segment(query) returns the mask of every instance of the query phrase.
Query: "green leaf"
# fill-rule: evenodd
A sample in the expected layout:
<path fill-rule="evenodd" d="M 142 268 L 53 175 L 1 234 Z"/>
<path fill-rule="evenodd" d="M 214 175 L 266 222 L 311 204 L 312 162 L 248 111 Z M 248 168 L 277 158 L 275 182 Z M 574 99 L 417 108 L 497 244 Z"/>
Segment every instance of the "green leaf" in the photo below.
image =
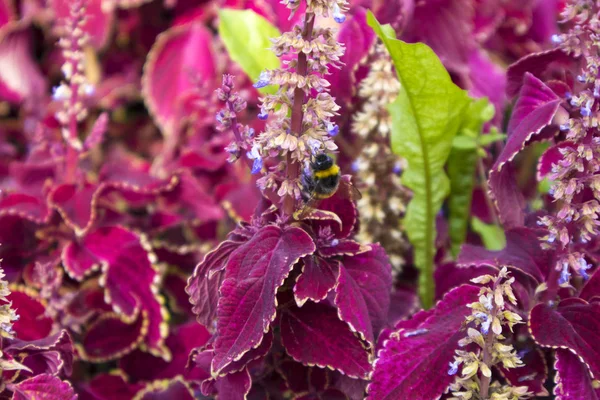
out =
<path fill-rule="evenodd" d="M 270 49 L 272 45 L 270 39 L 281 35 L 278 29 L 261 16 L 250 10 L 223 9 L 219 11 L 219 34 L 231 58 L 241 66 L 244 71 L 252 80 L 256 81 L 260 73 L 265 69 L 273 70 L 280 67 L 280 61 Z M 277 87 L 273 85 L 260 89 L 261 93 L 275 93 Z"/>
<path fill-rule="evenodd" d="M 451 243 L 451 253 L 456 259 L 467 234 L 475 176 L 476 166 L 478 159 L 481 155 L 479 150 L 485 151 L 479 148 L 480 139 L 489 135 L 480 135 L 484 124 L 494 116 L 494 108 L 487 98 L 471 101 L 464 115 L 458 135 L 454 139 L 454 145 L 457 141 L 476 142 L 475 146 L 469 147 L 465 146 L 459 147 L 453 146 L 448 162 L 448 174 L 450 179 L 449 218 L 449 228 Z"/>
<path fill-rule="evenodd" d="M 475 151 L 478 146 L 477 139 L 466 135 L 459 135 L 454 137 L 452 145 L 453 149 L 464 150 L 470 150 Z"/>
<path fill-rule="evenodd" d="M 505 236 L 504 231 L 500 226 L 496 225 L 490 225 L 485 223 L 479 219 L 474 216 L 471 221 L 471 226 L 474 232 L 478 233 L 482 239 L 485 247 L 490 250 L 501 250 L 505 248 L 506 244 L 506 240 Z"/>
<path fill-rule="evenodd" d="M 391 139 L 393 151 L 406 159 L 408 166 L 403 174 L 402 183 L 413 191 L 413 197 L 408 206 L 403 223 L 409 239 L 414 248 L 415 262 L 420 271 L 419 280 L 419 293 L 423 306 L 427 308 L 433 306 L 434 290 L 433 274 L 435 247 L 435 217 L 449 191 L 449 181 L 444 171 L 444 167 L 452 146 L 452 142 L 460 123 L 461 116 L 468 98 L 465 92 L 452 83 L 450 76 L 434 52 L 427 46 L 421 43 L 409 44 L 396 39 L 389 33 L 389 29 L 381 26 L 370 11 L 367 18 L 368 23 L 383 42 L 391 56 L 401 84 L 400 92 L 395 102 L 388 107 L 392 118 L 392 130 Z"/>
<path fill-rule="evenodd" d="M 485 135 L 480 136 L 478 141 L 480 146 L 486 146 L 492 143 L 499 141 L 503 141 L 507 136 L 506 134 L 500 133 L 496 131 L 495 132 L 491 132 Z"/>

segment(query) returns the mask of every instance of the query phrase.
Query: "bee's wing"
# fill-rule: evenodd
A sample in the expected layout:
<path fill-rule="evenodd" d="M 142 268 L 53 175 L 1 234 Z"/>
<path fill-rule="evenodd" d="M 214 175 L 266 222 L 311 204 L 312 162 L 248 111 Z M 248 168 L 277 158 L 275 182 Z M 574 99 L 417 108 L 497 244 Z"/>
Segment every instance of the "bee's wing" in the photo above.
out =
<path fill-rule="evenodd" d="M 351 183 L 350 179 L 343 179 L 346 177 L 341 177 L 338 190 L 339 195 L 343 198 L 349 199 L 355 201 L 361 199 L 362 195 L 358 189 Z"/>
<path fill-rule="evenodd" d="M 310 198 L 306 201 L 302 207 L 294 213 L 294 217 L 296 220 L 300 220 L 304 219 L 309 215 L 311 211 L 317 208 L 319 203 L 321 202 L 321 200 L 316 198 L 313 193 Z"/>

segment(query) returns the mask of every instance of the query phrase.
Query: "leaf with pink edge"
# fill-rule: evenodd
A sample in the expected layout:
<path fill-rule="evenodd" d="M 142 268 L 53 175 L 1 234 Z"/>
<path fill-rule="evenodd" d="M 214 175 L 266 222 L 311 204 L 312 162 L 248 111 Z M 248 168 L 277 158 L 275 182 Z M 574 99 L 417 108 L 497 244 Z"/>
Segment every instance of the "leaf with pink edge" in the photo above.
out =
<path fill-rule="evenodd" d="M 495 251 L 484 249 L 484 248 L 467 244 L 463 246 L 457 261 L 458 267 L 466 267 L 473 266 L 477 267 L 486 266 L 490 266 L 498 268 L 502 266 L 508 266 L 509 269 L 516 273 L 524 274 L 529 277 L 534 279 L 538 282 L 543 282 L 551 267 L 551 258 L 552 254 L 548 251 L 543 249 L 540 244 L 540 238 L 544 233 L 544 231 L 521 227 L 510 230 L 506 232 L 506 238 L 507 242 L 506 246 L 503 250 Z"/>
<path fill-rule="evenodd" d="M 354 256 L 342 258 L 338 283 L 335 289 L 336 294 L 334 301 L 338 309 L 339 318 L 348 323 L 353 332 L 357 332 L 363 340 L 367 342 L 369 347 L 373 348 L 375 343 L 375 337 L 387 321 L 390 303 L 390 295 L 393 280 L 389 260 L 381 245 L 372 245 L 371 251 Z"/>
<path fill-rule="evenodd" d="M 13 400 L 76 400 L 77 396 L 70 384 L 70 383 L 62 381 L 58 378 L 47 374 L 43 374 L 23 381 L 13 386 Z"/>
<path fill-rule="evenodd" d="M 496 275 L 498 271 L 496 267 L 485 265 L 465 265 L 459 266 L 453 262 L 439 264 L 434 273 L 436 295 L 436 299 L 441 299 L 445 293 L 461 285 L 470 283 L 470 280 L 476 277 L 487 274 Z M 465 261 L 467 254 L 471 249 L 476 247 L 467 246 L 463 248 L 464 254 L 463 259 Z M 487 254 L 488 250 L 482 247 L 477 247 L 483 254 Z M 476 254 L 468 260 L 476 261 Z"/>
<path fill-rule="evenodd" d="M 260 344 L 276 314 L 276 292 L 299 259 L 314 252 L 315 245 L 312 239 L 304 230 L 295 227 L 284 229 L 274 226 L 266 226 L 255 233 L 251 239 L 236 249 L 229 257 L 225 270 L 225 278 L 222 285 L 217 314 L 217 337 L 215 343 L 215 356 L 212 363 L 213 375 L 217 374 L 227 366 L 247 352 Z"/>
<path fill-rule="evenodd" d="M 318 206 L 320 210 L 332 212 L 338 216 L 341 222 L 340 225 L 337 221 L 327 220 L 313 220 L 312 224 L 316 233 L 321 229 L 329 227 L 336 238 L 341 239 L 349 237 L 354 231 L 357 223 L 357 211 L 356 206 L 351 200 L 340 195 L 335 195 L 322 201 Z"/>
<path fill-rule="evenodd" d="M 208 193 L 207 187 L 203 186 L 189 171 L 181 171 L 177 173 L 179 180 L 178 184 L 170 191 L 163 196 L 176 206 L 181 215 L 191 222 L 199 222 L 216 221 L 221 220 L 224 216 L 223 210 Z"/>
<path fill-rule="evenodd" d="M 192 310 L 197 315 L 197 321 L 208 329 L 213 331 L 213 323 L 217 314 L 217 308 L 219 297 L 219 290 L 225 275 L 224 269 L 230 256 L 243 242 L 227 240 L 220 244 L 217 248 L 206 254 L 202 262 L 197 265 L 192 276 L 189 278 L 186 290 L 190 301 L 193 306 Z"/>
<path fill-rule="evenodd" d="M 83 245 L 75 241 L 67 243 L 63 248 L 61 255 L 61 259 L 66 272 L 73 280 L 81 281 L 92 273 L 99 270 L 101 265 L 100 260 Z"/>
<path fill-rule="evenodd" d="M 13 323 L 13 327 L 19 339 L 25 341 L 32 341 L 45 338 L 49 335 L 52 329 L 53 322 L 52 318 L 46 315 L 46 306 L 44 301 L 40 299 L 38 294 L 32 290 L 22 286 L 11 286 L 11 292 L 7 297 L 8 301 L 12 302 L 12 308 L 16 310 L 20 319 Z"/>
<path fill-rule="evenodd" d="M 196 85 L 195 80 L 207 82 L 214 80 L 216 75 L 215 54 L 213 47 L 213 36 L 207 28 L 201 23 L 191 23 L 184 25 L 170 28 L 159 35 L 148 55 L 144 68 L 142 79 L 142 93 L 147 106 L 165 136 L 171 136 L 176 133 L 179 118 L 183 107 L 182 100 Z"/>
<path fill-rule="evenodd" d="M 109 118 L 107 113 L 105 112 L 98 116 L 93 125 L 88 135 L 85 140 L 84 145 L 84 149 L 88 151 L 93 149 L 97 146 L 100 145 L 103 140 L 108 127 Z"/>
<path fill-rule="evenodd" d="M 33 57 L 33 50 L 31 44 L 29 26 L 25 23 L 18 23 L 5 26 L 0 32 L 0 99 L 16 104 L 20 103 L 26 99 L 34 99 L 46 93 L 46 81 Z"/>
<path fill-rule="evenodd" d="M 134 400 L 171 400 L 169 399 L 191 400 L 195 399 L 193 391 L 185 381 L 180 377 L 175 377 L 177 378 L 166 380 L 159 380 L 147 384 L 145 388 L 139 391 L 133 399 Z"/>
<path fill-rule="evenodd" d="M 246 400 L 246 396 L 250 391 L 252 384 L 252 380 L 249 372 L 247 368 L 243 369 L 243 370 L 217 378 L 215 384 L 215 388 L 219 399 L 224 400 Z"/>
<path fill-rule="evenodd" d="M 451 291 L 431 310 L 425 314 L 426 318 L 409 333 L 402 328 L 393 332 L 383 344 L 383 348 L 378 353 L 378 358 L 374 364 L 374 371 L 371 382 L 368 387 L 368 399 L 381 400 L 409 399 L 414 400 L 430 400 L 439 398 L 456 378 L 448 373 L 448 364 L 452 361 L 460 339 L 465 336 L 462 326 L 465 317 L 472 311 L 466 305 L 477 300 L 479 288 L 469 285 L 464 285 Z M 424 378 L 428 383 L 424 385 Z"/>
<path fill-rule="evenodd" d="M 363 342 L 349 329 L 348 325 L 339 319 L 335 309 L 325 304 L 317 304 L 310 302 L 300 308 L 292 306 L 283 311 L 280 323 L 281 340 L 288 354 L 295 360 L 305 365 L 333 369 L 352 377 L 367 378 L 371 371 L 370 359 L 371 353 L 365 349 Z"/>
<path fill-rule="evenodd" d="M 530 312 L 528 326 L 533 339 L 540 345 L 545 347 L 569 349 L 578 355 L 587 365 L 593 377 L 600 377 L 600 349 L 598 345 L 600 341 L 600 303 L 588 303 L 584 300 L 577 298 L 569 298 L 560 302 L 556 308 L 544 303 L 536 305 Z"/>
<path fill-rule="evenodd" d="M 303 259 L 302 268 L 301 272 L 296 279 L 296 283 L 293 288 L 296 304 L 300 307 L 308 300 L 319 302 L 325 299 L 327 295 L 337 284 L 340 273 L 340 263 L 336 260 L 329 260 L 316 256 L 308 256 Z"/>
<path fill-rule="evenodd" d="M 503 165 L 511 161 L 527 144 L 531 140 L 533 136 L 538 134 L 547 126 L 551 123 L 562 101 L 551 89 L 540 80 L 531 74 L 526 72 L 523 86 L 520 91 L 518 99 L 510 119 L 507 132 L 508 137 L 507 142 L 500 156 L 497 158 L 492 170 L 495 173 L 501 170 Z"/>
<path fill-rule="evenodd" d="M 368 245 L 363 245 L 353 240 L 349 239 L 335 239 L 330 242 L 319 246 L 318 251 L 319 255 L 325 258 L 330 258 L 338 256 L 352 256 L 367 252 L 371 250 L 371 247 Z"/>
<path fill-rule="evenodd" d="M 105 288 L 106 301 L 111 304 L 116 312 L 122 313 L 124 317 L 133 318 L 138 310 L 145 314 L 149 323 L 144 341 L 145 345 L 152 354 L 168 357 L 163 346 L 163 340 L 168 334 L 168 326 L 166 322 L 168 314 L 164 306 L 164 298 L 158 294 L 157 282 L 158 274 L 153 264 L 155 256 L 146 250 L 147 245 L 144 239 L 121 227 L 108 227 L 100 228 L 87 234 L 81 241 L 82 246 L 103 265 L 103 274 L 101 282 Z"/>
<path fill-rule="evenodd" d="M 593 383 L 586 365 L 577 355 L 570 351 L 565 349 L 558 349 L 555 354 L 556 361 L 554 366 L 556 370 L 554 394 L 557 400 L 596 400 L 600 399 L 600 388 L 595 387 Z"/>
<path fill-rule="evenodd" d="M 79 356 L 84 360 L 97 363 L 109 361 L 120 358 L 136 349 L 143 341 L 147 333 L 149 321 L 145 313 L 140 312 L 132 322 L 114 313 L 107 313 L 102 315 L 88 327 L 82 340 L 81 344 L 77 345 Z"/>

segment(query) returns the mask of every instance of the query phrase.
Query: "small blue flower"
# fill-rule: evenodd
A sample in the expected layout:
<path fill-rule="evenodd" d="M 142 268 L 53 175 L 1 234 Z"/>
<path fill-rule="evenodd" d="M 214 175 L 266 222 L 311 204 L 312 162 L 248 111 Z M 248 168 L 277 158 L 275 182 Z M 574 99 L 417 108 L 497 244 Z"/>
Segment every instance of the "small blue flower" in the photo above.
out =
<path fill-rule="evenodd" d="M 342 13 L 340 8 L 337 3 L 334 3 L 333 10 L 333 17 L 336 22 L 341 24 L 342 23 L 346 20 L 346 16 L 343 14 Z"/>
<path fill-rule="evenodd" d="M 400 162 L 398 160 L 394 165 L 392 170 L 394 174 L 400 174 L 402 171 L 402 166 Z"/>
<path fill-rule="evenodd" d="M 216 117 L 217 122 L 220 122 L 218 123 L 223 124 L 224 118 L 224 113 L 221 109 L 221 111 L 217 112 Z"/>
<path fill-rule="evenodd" d="M 560 131 L 564 132 L 570 130 L 570 125 L 569 123 L 565 123 L 565 124 L 560 125 Z"/>
<path fill-rule="evenodd" d="M 351 167 L 352 172 L 358 172 L 360 167 L 360 163 L 359 159 L 356 159 L 356 160 L 352 162 Z"/>
<path fill-rule="evenodd" d="M 595 98 L 599 98 L 600 96 L 600 88 L 596 86 L 595 87 L 593 93 L 593 95 Z"/>
<path fill-rule="evenodd" d="M 257 116 L 258 119 L 263 120 L 263 121 L 267 119 L 269 115 L 266 111 L 261 109 L 260 113 Z"/>
<path fill-rule="evenodd" d="M 339 126 L 336 125 L 331 123 L 332 122 L 328 122 L 327 127 L 327 131 L 330 136 L 336 136 L 339 132 Z"/>
<path fill-rule="evenodd" d="M 571 99 L 572 95 L 571 92 L 565 92 L 565 98 L 567 99 Z"/>
<path fill-rule="evenodd" d="M 253 128 L 249 128 L 247 132 L 246 131 L 246 136 L 249 138 L 253 138 L 255 134 L 255 130 Z"/>
<path fill-rule="evenodd" d="M 578 75 L 577 78 L 578 81 L 582 83 L 586 82 L 586 77 L 582 75 Z"/>
<path fill-rule="evenodd" d="M 255 159 L 254 160 L 251 172 L 252 174 L 256 174 L 260 172 L 263 166 L 263 159 L 260 157 L 259 157 Z"/>
<path fill-rule="evenodd" d="M 267 70 L 261 72 L 256 83 L 254 83 L 253 87 L 257 88 L 257 89 L 265 87 L 271 84 L 270 79 L 271 81 L 271 72 Z"/>
<path fill-rule="evenodd" d="M 585 117 L 589 117 L 591 114 L 591 109 L 586 107 L 581 107 L 580 111 L 581 115 Z"/>
<path fill-rule="evenodd" d="M 564 262 L 560 277 L 559 277 L 558 281 L 559 285 L 563 285 L 568 283 L 571 275 L 569 271 L 569 267 L 568 263 Z"/>
<path fill-rule="evenodd" d="M 456 361 L 452 362 L 449 363 L 449 366 L 448 375 L 455 375 L 458 371 L 458 367 L 460 363 L 457 359 Z"/>
<path fill-rule="evenodd" d="M 556 34 L 553 34 L 551 37 L 551 42 L 556 45 L 560 44 L 563 41 L 560 35 Z"/>
<path fill-rule="evenodd" d="M 338 245 L 339 244 L 339 240 L 337 239 L 333 239 L 331 242 L 331 246 L 334 247 Z"/>
<path fill-rule="evenodd" d="M 551 244 L 552 243 L 556 240 L 556 236 L 554 234 L 550 234 L 547 239 L 546 242 Z"/>
<path fill-rule="evenodd" d="M 69 89 L 67 86 L 60 84 L 62 85 L 57 86 L 52 89 L 52 99 L 56 101 L 65 100 L 69 99 L 70 95 L 69 93 Z"/>

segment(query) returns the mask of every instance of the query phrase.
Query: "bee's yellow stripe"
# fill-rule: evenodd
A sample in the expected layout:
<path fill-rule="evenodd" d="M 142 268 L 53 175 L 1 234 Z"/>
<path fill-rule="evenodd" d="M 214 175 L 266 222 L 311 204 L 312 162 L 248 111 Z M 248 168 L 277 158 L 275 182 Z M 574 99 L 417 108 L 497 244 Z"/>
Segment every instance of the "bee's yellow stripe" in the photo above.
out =
<path fill-rule="evenodd" d="M 335 164 L 329 168 L 325 170 L 321 171 L 315 171 L 314 173 L 314 177 L 318 179 L 322 179 L 325 178 L 339 174 L 340 170 L 339 166 Z"/>

